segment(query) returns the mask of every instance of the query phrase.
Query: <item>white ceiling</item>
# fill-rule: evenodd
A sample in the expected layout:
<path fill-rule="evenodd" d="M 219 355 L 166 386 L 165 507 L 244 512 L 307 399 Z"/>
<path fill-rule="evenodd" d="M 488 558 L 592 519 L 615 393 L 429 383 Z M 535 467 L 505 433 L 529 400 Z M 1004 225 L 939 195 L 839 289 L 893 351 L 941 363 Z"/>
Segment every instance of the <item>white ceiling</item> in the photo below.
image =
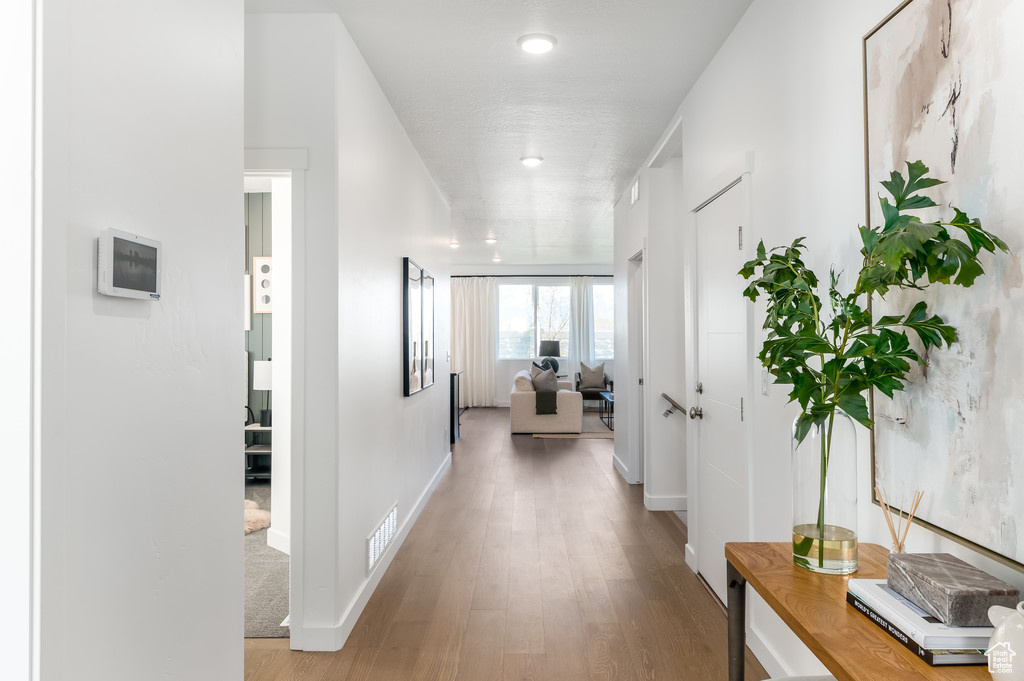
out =
<path fill-rule="evenodd" d="M 454 266 L 488 265 L 499 253 L 503 265 L 548 264 L 612 264 L 612 206 L 639 170 L 675 114 L 684 97 L 752 0 L 308 0 L 286 3 L 292 12 L 328 8 L 340 15 L 452 209 L 451 237 L 462 245 L 452 253 Z M 558 46 L 546 55 L 529 55 L 517 48 L 516 39 L 529 32 L 555 35 Z M 248 11 L 280 11 L 282 4 L 271 0 L 247 0 Z M 542 155 L 545 163 L 532 170 L 520 165 L 519 158 L 528 155 Z M 494 246 L 483 243 L 488 235 L 499 239 Z"/>

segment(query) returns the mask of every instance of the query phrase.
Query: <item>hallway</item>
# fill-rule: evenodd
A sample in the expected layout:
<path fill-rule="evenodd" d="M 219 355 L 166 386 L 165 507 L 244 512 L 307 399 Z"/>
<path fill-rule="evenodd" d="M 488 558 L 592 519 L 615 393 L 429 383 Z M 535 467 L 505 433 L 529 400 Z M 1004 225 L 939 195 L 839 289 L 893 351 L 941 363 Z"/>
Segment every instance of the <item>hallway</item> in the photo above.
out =
<path fill-rule="evenodd" d="M 286 639 L 250 639 L 245 642 L 245 681 L 367 681 L 434 679 L 449 681 L 571 681 L 588 679 L 683 680 L 726 679 L 726 616 L 684 562 L 685 528 L 668 513 L 645 510 L 641 486 L 628 486 L 612 468 L 612 440 L 538 439 L 508 433 L 508 409 L 474 408 L 464 412 L 461 439 L 454 449 L 452 466 L 393 561 L 343 649 L 334 653 L 291 652 Z M 747 679 L 763 679 L 768 675 L 747 651 Z"/>

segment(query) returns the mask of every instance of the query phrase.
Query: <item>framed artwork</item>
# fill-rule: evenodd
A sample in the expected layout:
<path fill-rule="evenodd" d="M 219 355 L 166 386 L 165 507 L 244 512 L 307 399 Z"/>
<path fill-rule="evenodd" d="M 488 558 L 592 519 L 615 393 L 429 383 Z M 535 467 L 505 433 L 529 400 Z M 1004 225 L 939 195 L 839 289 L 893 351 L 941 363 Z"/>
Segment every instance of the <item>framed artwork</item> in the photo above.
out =
<path fill-rule="evenodd" d="M 434 319 L 434 280 L 432 276 L 406 256 L 403 260 L 403 373 L 404 395 L 409 396 L 433 384 L 434 380 L 434 339 L 433 335 Z"/>
<path fill-rule="evenodd" d="M 890 499 L 910 501 L 914 489 L 926 490 L 917 517 L 932 529 L 995 558 L 1018 566 L 1024 562 L 1024 357 L 1019 343 L 1024 334 L 1024 222 L 1018 218 L 1024 213 L 1024 127 L 1019 122 L 1024 103 L 1024 44 L 1013 32 L 1024 23 L 1024 4 L 1007 0 L 907 0 L 864 38 L 867 204 L 869 224 L 880 224 L 879 184 L 894 169 L 905 173 L 907 161 L 922 160 L 944 184 L 928 191 L 940 207 L 919 212 L 926 221 L 953 214 L 951 206 L 959 207 L 1009 244 L 1010 252 L 982 259 L 986 273 L 970 289 L 939 285 L 920 291 L 895 292 L 873 302 L 880 314 L 907 310 L 920 299 L 959 331 L 958 341 L 949 348 L 929 351 L 927 367 L 915 369 L 906 390 L 891 400 L 876 392 L 873 399 L 872 484 L 886 488 Z"/>

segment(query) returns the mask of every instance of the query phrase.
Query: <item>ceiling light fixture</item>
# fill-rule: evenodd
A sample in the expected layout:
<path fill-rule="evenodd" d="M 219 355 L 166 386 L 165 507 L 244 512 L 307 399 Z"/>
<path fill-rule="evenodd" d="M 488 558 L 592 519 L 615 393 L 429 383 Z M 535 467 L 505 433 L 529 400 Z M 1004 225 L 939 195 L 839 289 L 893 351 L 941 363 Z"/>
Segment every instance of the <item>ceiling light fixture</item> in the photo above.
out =
<path fill-rule="evenodd" d="M 451 241 L 449 244 L 450 248 L 455 249 L 459 248 L 460 244 L 456 241 Z"/>
<path fill-rule="evenodd" d="M 522 50 L 531 54 L 543 54 L 552 50 L 556 44 L 555 38 L 549 35 L 543 34 L 529 34 L 523 36 L 518 39 L 517 43 Z"/>
<path fill-rule="evenodd" d="M 489 237 L 485 239 L 485 243 L 491 245 L 495 244 L 497 241 L 497 239 L 493 237 Z"/>
<path fill-rule="evenodd" d="M 538 166 L 543 162 L 543 158 L 539 156 L 524 156 L 526 157 L 521 157 L 520 161 L 524 166 L 532 168 Z"/>

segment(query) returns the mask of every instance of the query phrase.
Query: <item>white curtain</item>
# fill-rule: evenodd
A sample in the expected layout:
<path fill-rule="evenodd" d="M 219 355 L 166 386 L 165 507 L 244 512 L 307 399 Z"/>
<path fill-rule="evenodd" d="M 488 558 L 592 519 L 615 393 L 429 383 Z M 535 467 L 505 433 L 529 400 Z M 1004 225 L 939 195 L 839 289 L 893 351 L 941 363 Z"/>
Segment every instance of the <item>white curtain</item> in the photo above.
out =
<path fill-rule="evenodd" d="M 452 277 L 451 282 L 452 303 L 451 307 L 452 371 L 464 371 L 460 377 L 460 407 L 495 406 L 495 383 L 497 307 L 497 285 L 494 277 L 482 277 L 460 278 Z"/>
<path fill-rule="evenodd" d="M 592 277 L 576 276 L 570 278 L 570 307 L 571 311 L 569 349 L 569 373 L 570 379 L 574 380 L 576 372 L 580 372 L 580 362 L 584 362 L 589 366 L 593 366 L 595 350 L 593 330 L 594 325 Z"/>

